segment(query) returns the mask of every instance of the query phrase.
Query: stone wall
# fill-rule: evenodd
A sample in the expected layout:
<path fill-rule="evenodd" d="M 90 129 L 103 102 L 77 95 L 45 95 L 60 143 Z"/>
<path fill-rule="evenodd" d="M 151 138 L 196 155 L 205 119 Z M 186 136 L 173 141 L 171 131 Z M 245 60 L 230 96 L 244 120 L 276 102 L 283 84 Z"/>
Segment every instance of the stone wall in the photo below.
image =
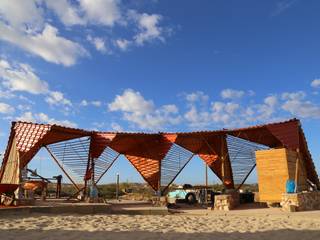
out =
<path fill-rule="evenodd" d="M 320 210 L 320 192 L 303 192 L 299 193 L 286 193 L 282 195 L 282 200 L 280 204 L 281 205 L 283 210 L 292 212 L 297 211 L 316 210 Z"/>
<path fill-rule="evenodd" d="M 239 194 L 238 192 L 234 192 L 232 193 L 225 194 L 221 195 L 217 195 L 215 196 L 214 205 L 214 210 L 220 210 L 227 211 L 231 210 L 235 208 L 240 204 L 239 198 Z"/>

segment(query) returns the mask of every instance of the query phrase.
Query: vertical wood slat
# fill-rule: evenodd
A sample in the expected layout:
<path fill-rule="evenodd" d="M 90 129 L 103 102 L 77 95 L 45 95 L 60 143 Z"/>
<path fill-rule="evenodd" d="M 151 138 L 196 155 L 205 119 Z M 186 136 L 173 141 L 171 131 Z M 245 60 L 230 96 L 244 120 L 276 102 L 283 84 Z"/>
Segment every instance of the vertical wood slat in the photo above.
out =
<path fill-rule="evenodd" d="M 281 202 L 282 194 L 286 192 L 286 183 L 288 179 L 295 180 L 297 168 L 296 165 L 298 156 L 297 152 L 293 151 L 283 148 L 279 149 L 262 150 L 256 151 L 256 156 L 257 170 L 259 190 L 259 196 L 260 202 Z M 297 188 L 300 190 L 305 190 L 307 187 L 306 181 L 306 177 L 302 170 L 297 173 L 299 173 L 297 184 Z"/>

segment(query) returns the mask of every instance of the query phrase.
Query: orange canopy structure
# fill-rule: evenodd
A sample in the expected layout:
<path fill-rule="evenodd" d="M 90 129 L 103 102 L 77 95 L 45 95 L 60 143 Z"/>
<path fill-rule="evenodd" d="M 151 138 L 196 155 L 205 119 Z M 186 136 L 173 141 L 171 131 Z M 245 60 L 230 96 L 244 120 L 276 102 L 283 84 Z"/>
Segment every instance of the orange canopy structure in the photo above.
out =
<path fill-rule="evenodd" d="M 152 188 L 158 190 L 170 184 L 194 155 L 198 155 L 221 180 L 226 188 L 234 188 L 234 178 L 226 139 L 228 135 L 273 148 L 284 148 L 300 152 L 307 171 L 307 178 L 320 187 L 318 176 L 308 148 L 306 140 L 299 120 L 293 119 L 287 121 L 262 125 L 239 129 L 225 129 L 217 131 L 207 131 L 172 133 L 138 133 L 116 132 L 104 132 L 90 131 L 53 125 L 22 122 L 13 122 L 9 139 L 0 172 L 0 183 L 17 183 L 17 174 L 13 174 L 27 165 L 41 148 L 45 147 L 55 159 L 63 158 L 71 168 L 76 164 L 78 168 L 75 172 L 79 173 L 85 182 L 91 178 L 100 180 L 120 154 L 124 155 Z M 184 149 L 184 154 L 175 154 L 174 149 Z M 174 163 L 176 158 L 182 159 L 178 164 Z M 77 143 L 76 139 L 84 139 Z M 162 181 L 165 177 L 168 181 Z M 80 158 L 81 162 L 76 163 Z"/>

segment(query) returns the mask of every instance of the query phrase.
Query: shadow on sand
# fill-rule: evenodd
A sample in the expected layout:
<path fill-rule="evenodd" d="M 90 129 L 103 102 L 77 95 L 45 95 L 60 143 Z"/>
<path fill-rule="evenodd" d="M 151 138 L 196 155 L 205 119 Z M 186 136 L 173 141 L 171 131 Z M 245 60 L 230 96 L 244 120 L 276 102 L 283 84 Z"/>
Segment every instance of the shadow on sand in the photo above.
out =
<path fill-rule="evenodd" d="M 84 239 L 105 240 L 113 239 L 120 240 L 138 240 L 143 239 L 147 240 L 160 239 L 170 239 L 175 240 L 180 239 L 184 240 L 193 239 L 199 240 L 204 239 L 223 239 L 221 240 L 230 239 L 234 239 L 239 240 L 243 239 L 264 240 L 315 240 L 320 239 L 320 231 L 302 230 L 289 230 L 291 229 L 248 233 L 242 233 L 238 232 L 226 233 L 217 232 L 205 233 L 184 233 L 170 232 L 164 233 L 158 232 L 136 231 L 121 232 L 97 231 L 92 232 L 86 231 L 62 230 L 33 230 L 12 229 L 8 230 L 0 230 L 0 239 L 7 240 L 11 239 L 34 240 L 42 239 L 55 240 L 66 240 L 75 239 L 80 240 Z"/>

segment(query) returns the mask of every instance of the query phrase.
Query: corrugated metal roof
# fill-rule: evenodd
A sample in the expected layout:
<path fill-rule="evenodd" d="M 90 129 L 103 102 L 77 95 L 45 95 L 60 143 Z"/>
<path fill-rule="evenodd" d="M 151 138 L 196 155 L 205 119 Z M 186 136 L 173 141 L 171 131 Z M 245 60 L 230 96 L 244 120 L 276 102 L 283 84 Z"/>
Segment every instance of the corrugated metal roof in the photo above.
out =
<path fill-rule="evenodd" d="M 306 158 L 308 174 L 312 181 L 319 185 L 319 181 L 315 169 L 300 123 L 299 119 L 291 119 L 286 121 L 257 125 L 244 128 L 209 131 L 181 132 L 161 132 L 155 133 L 133 132 L 109 132 L 89 131 L 77 128 L 66 127 L 53 124 L 42 124 L 26 122 L 13 122 L 7 148 L 3 162 L 3 166 L 7 160 L 9 149 L 11 149 L 13 136 L 16 136 L 16 143 L 18 150 L 22 153 L 21 158 L 26 164 L 37 152 L 41 146 L 84 136 L 91 136 L 90 153 L 95 158 L 99 157 L 105 148 L 109 147 L 118 152 L 125 155 L 149 184 L 155 189 L 158 187 L 159 176 L 159 163 L 166 155 L 173 143 L 179 145 L 200 156 L 220 178 L 221 176 L 221 163 L 220 158 L 222 155 L 220 138 L 224 137 L 228 134 L 272 147 L 286 147 L 295 150 L 299 147 Z"/>

